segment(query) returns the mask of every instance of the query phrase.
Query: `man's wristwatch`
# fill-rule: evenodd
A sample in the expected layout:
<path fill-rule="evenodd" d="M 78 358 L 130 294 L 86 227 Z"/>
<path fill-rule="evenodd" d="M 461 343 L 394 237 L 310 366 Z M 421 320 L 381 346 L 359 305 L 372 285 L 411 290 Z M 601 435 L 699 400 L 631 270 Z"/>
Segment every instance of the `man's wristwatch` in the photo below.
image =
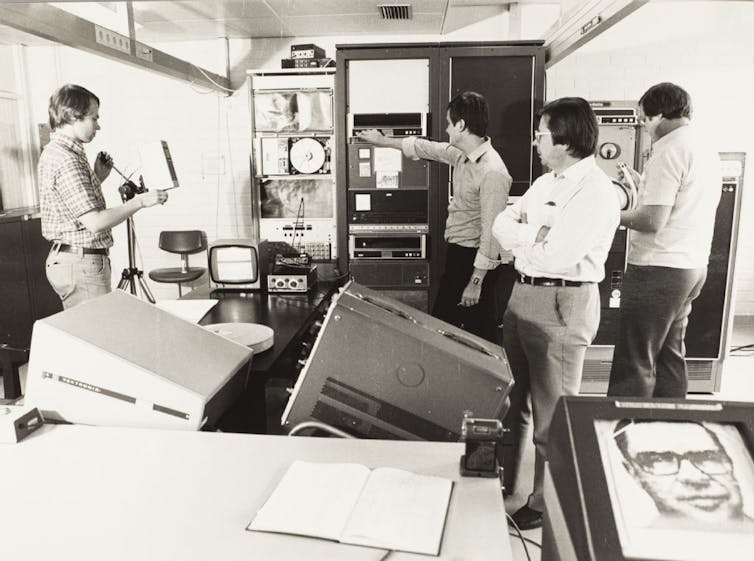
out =
<path fill-rule="evenodd" d="M 471 280 L 472 284 L 477 285 L 479 285 L 482 281 L 482 277 L 476 276 L 472 276 Z"/>

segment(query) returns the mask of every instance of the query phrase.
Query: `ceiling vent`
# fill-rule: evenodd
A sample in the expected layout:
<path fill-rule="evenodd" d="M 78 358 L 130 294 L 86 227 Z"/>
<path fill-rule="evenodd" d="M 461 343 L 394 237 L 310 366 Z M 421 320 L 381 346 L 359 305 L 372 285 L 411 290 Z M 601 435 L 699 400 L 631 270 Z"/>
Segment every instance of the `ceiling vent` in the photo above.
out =
<path fill-rule="evenodd" d="M 388 5 L 379 5 L 378 7 L 383 20 L 410 20 L 412 17 L 412 7 L 408 4 L 392 4 Z"/>

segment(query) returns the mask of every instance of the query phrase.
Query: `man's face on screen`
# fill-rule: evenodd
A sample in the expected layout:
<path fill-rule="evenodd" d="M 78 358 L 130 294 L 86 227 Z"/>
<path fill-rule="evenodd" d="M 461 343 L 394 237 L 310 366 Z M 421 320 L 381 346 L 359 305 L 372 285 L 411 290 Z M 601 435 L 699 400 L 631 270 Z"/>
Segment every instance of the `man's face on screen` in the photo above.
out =
<path fill-rule="evenodd" d="M 633 423 L 626 428 L 626 448 L 624 452 L 624 466 L 652 498 L 660 512 L 694 518 L 705 522 L 716 523 L 743 517 L 740 487 L 736 481 L 731 459 L 715 435 L 701 425 L 693 422 L 661 422 Z"/>

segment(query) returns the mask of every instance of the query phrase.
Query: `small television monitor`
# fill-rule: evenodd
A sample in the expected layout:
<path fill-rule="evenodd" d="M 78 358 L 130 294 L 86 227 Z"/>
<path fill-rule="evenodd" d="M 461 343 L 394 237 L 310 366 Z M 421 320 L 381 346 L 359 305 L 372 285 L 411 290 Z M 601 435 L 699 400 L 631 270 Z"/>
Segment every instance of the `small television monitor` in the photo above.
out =
<path fill-rule="evenodd" d="M 333 299 L 283 414 L 282 423 L 289 430 L 304 422 L 318 421 L 364 438 L 402 440 L 456 441 L 460 439 L 465 411 L 478 418 L 501 419 L 507 409 L 508 397 L 513 381 L 504 351 L 501 347 L 453 326 L 383 294 L 350 281 Z"/>
<path fill-rule="evenodd" d="M 543 530 L 543 559 L 588 561 L 619 560 L 707 561 L 711 559 L 749 560 L 754 546 L 754 404 L 708 400 L 619 398 L 572 396 L 560 399 L 552 421 L 547 452 L 548 464 L 545 476 L 545 524 Z"/>
<path fill-rule="evenodd" d="M 208 245 L 208 265 L 210 284 L 211 288 L 216 289 L 245 290 L 264 290 L 269 267 L 267 245 L 267 240 L 256 241 L 244 238 L 233 238 L 229 239 L 219 239 Z"/>

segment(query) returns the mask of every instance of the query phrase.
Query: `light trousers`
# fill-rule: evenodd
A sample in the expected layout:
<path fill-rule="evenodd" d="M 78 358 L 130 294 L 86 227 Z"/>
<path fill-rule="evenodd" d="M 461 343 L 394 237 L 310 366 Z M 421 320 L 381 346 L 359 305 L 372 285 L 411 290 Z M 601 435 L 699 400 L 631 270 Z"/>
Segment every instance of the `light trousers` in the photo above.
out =
<path fill-rule="evenodd" d="M 539 511 L 544 511 L 543 489 L 544 469 L 550 424 L 557 401 L 562 395 L 576 395 L 580 389 L 585 351 L 597 333 L 600 317 L 600 300 L 597 285 L 591 282 L 577 287 L 552 287 L 515 284 L 503 321 L 503 343 L 515 383 L 510 396 L 510 407 L 504 423 L 509 427 L 513 448 L 513 466 L 503 466 L 505 470 L 513 470 L 511 481 L 515 484 L 520 468 L 523 446 L 530 422 L 534 426 L 535 465 L 533 490 L 529 497 L 528 506 Z M 529 395 L 531 399 L 531 409 L 528 404 Z"/>
<path fill-rule="evenodd" d="M 111 292 L 111 266 L 109 256 L 100 254 L 92 254 L 80 255 L 52 250 L 46 259 L 46 276 L 51 286 L 61 299 L 64 309 L 70 308 L 92 298 Z"/>

